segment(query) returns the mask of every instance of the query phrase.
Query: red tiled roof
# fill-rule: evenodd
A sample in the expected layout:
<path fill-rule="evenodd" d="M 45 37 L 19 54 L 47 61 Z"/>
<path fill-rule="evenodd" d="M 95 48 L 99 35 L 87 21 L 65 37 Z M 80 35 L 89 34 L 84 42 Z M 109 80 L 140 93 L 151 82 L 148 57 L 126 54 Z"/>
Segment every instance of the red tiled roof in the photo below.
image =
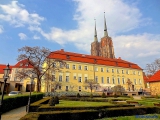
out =
<path fill-rule="evenodd" d="M 81 62 L 86 63 L 97 64 L 101 65 L 114 66 L 128 68 L 138 69 L 142 70 L 142 68 L 141 68 L 136 64 L 120 59 L 121 58 L 117 59 L 105 58 L 104 57 L 94 56 L 82 54 L 70 52 L 67 52 L 62 49 L 61 50 L 55 51 L 50 53 L 48 57 L 48 58 L 53 59 L 58 59 L 70 61 Z M 66 57 L 68 56 L 69 58 Z"/>
<path fill-rule="evenodd" d="M 33 68 L 33 66 L 29 64 L 28 66 L 28 60 L 26 59 L 24 60 L 19 61 L 16 65 L 13 66 L 13 68 Z"/>
<path fill-rule="evenodd" d="M 160 81 L 160 70 L 158 71 L 154 74 L 154 75 L 149 78 L 148 82 L 153 82 Z"/>
<path fill-rule="evenodd" d="M 6 68 L 6 65 L 4 64 L 0 64 L 0 74 L 4 74 L 4 70 L 2 70 Z M 14 67 L 10 65 L 11 66 L 9 66 L 11 70 L 12 68 Z"/>

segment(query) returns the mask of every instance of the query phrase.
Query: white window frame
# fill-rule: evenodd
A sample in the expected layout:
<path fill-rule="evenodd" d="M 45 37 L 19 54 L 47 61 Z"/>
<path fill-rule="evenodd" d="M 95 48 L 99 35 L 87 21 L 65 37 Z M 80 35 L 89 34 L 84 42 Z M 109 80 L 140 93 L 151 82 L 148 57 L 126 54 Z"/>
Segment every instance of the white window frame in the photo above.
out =
<path fill-rule="evenodd" d="M 88 70 L 88 66 L 84 66 L 84 70 L 88 71 L 86 70 Z"/>
<path fill-rule="evenodd" d="M 86 77 L 84 77 L 85 82 L 87 82 L 88 78 Z"/>
<path fill-rule="evenodd" d="M 109 73 L 109 68 L 106 68 L 106 72 Z"/>
<path fill-rule="evenodd" d="M 137 80 L 135 78 L 134 80 L 134 84 L 136 85 L 137 84 Z"/>
<path fill-rule="evenodd" d="M 116 78 L 112 77 L 112 83 L 115 84 L 115 79 Z"/>
<path fill-rule="evenodd" d="M 80 64 L 78 67 L 78 70 L 82 70 L 82 66 Z"/>
<path fill-rule="evenodd" d="M 72 65 L 72 69 L 75 70 L 76 70 L 76 65 Z"/>
<path fill-rule="evenodd" d="M 107 82 L 109 85 L 110 81 L 110 77 L 107 77 Z"/>
<path fill-rule="evenodd" d="M 141 79 L 139 79 L 139 83 L 141 86 L 142 82 Z"/>
<path fill-rule="evenodd" d="M 70 65 L 68 64 L 66 64 L 66 69 L 69 69 L 70 67 Z"/>
<path fill-rule="evenodd" d="M 125 78 L 122 78 L 122 84 L 125 84 Z"/>
<path fill-rule="evenodd" d="M 78 82 L 82 82 L 82 77 L 79 76 L 78 78 Z"/>
<path fill-rule="evenodd" d="M 104 68 L 101 68 L 101 72 L 104 72 Z"/>
<path fill-rule="evenodd" d="M 66 82 L 69 82 L 69 76 L 66 76 Z"/>
<path fill-rule="evenodd" d="M 95 80 L 98 84 L 98 76 L 95 76 Z"/>
<path fill-rule="evenodd" d="M 120 78 L 117 78 L 118 84 L 120 84 Z"/>
<path fill-rule="evenodd" d="M 104 77 L 101 77 L 101 83 L 104 83 Z"/>
<path fill-rule="evenodd" d="M 124 70 L 122 70 L 122 74 L 124 74 Z"/>
<path fill-rule="evenodd" d="M 62 82 L 62 75 L 59 75 L 59 82 Z"/>

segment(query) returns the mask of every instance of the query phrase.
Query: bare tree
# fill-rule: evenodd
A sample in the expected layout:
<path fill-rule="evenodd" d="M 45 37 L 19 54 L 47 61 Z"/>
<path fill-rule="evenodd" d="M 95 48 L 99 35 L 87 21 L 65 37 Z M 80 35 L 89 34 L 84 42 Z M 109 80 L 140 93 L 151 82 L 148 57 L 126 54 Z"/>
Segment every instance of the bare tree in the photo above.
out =
<path fill-rule="evenodd" d="M 155 59 L 155 61 L 151 63 L 146 65 L 146 74 L 148 75 L 152 75 L 159 70 L 160 70 L 160 57 L 159 59 Z"/>
<path fill-rule="evenodd" d="M 122 94 L 125 90 L 123 86 L 119 85 L 114 86 L 113 88 L 111 88 L 115 95 L 122 95 Z"/>
<path fill-rule="evenodd" d="M 47 74 L 48 70 L 52 70 L 53 71 L 58 70 L 63 66 L 65 66 L 65 62 L 61 61 L 63 60 L 56 59 L 52 60 L 48 59 L 49 53 L 50 55 L 50 50 L 46 48 L 42 47 L 43 48 L 37 47 L 32 47 L 27 46 L 23 47 L 17 50 L 22 53 L 18 56 L 17 60 L 20 61 L 26 60 L 27 64 L 30 66 L 32 66 L 32 69 L 27 69 L 23 68 L 20 66 L 18 67 L 22 68 L 21 72 L 18 72 L 19 76 L 21 76 L 21 78 L 25 78 L 29 76 L 31 75 L 29 74 L 34 74 L 36 76 L 37 80 L 37 91 L 40 92 L 41 88 L 41 82 L 42 78 L 45 74 L 46 72 Z"/>
<path fill-rule="evenodd" d="M 92 91 L 97 88 L 99 87 L 99 83 L 95 82 L 97 81 L 92 80 L 89 80 L 85 81 L 83 86 L 89 88 L 91 91 L 91 95 L 92 93 Z"/>

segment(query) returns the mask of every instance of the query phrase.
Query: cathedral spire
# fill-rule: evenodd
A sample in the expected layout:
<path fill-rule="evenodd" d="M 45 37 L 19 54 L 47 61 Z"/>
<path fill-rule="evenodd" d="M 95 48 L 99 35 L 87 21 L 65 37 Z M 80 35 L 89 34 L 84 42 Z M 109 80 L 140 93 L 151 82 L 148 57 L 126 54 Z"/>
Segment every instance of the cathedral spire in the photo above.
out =
<path fill-rule="evenodd" d="M 106 23 L 105 12 L 104 13 L 104 37 L 108 36 L 107 27 Z"/>
<path fill-rule="evenodd" d="M 94 37 L 94 41 L 98 41 L 97 36 L 96 23 L 96 19 L 94 19 L 95 21 L 95 32 Z"/>

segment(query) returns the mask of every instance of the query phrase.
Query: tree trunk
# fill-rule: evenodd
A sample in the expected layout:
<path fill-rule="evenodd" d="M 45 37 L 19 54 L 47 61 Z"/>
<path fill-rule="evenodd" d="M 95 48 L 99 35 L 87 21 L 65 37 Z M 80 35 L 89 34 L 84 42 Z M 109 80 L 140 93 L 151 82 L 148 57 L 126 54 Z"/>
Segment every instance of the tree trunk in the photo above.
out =
<path fill-rule="evenodd" d="M 37 92 L 40 92 L 41 87 L 41 83 L 39 78 L 37 78 Z"/>

